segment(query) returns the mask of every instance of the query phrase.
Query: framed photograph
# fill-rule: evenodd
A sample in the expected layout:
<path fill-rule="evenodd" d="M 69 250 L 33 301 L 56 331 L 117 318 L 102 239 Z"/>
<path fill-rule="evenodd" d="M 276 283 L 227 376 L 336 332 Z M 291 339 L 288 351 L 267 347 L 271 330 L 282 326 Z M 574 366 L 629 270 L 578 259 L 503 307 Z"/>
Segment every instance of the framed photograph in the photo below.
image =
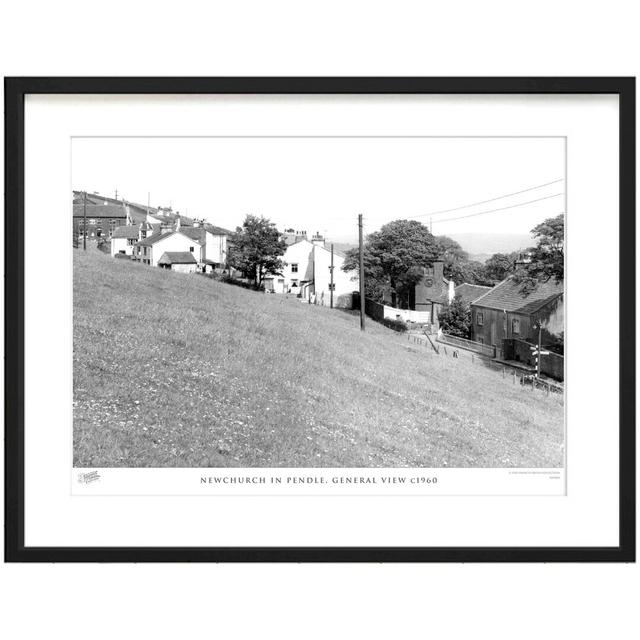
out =
<path fill-rule="evenodd" d="M 277 562 L 633 562 L 635 556 L 635 78 L 133 78 L 5 78 L 5 282 L 6 522 L 6 561 Z"/>

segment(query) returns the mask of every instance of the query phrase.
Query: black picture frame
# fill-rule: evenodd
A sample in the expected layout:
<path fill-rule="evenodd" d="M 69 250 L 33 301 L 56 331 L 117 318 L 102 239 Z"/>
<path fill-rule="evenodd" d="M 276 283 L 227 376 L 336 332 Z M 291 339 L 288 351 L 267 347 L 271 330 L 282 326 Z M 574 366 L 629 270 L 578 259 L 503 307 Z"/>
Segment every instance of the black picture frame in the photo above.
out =
<path fill-rule="evenodd" d="M 238 77 L 26 77 L 5 79 L 5 494 L 5 561 L 10 562 L 635 562 L 635 133 L 635 78 L 621 77 Z M 24 300 L 24 102 L 26 94 L 615 94 L 619 97 L 620 283 L 619 422 L 619 545 L 614 547 L 381 547 L 170 547 L 26 547 L 24 537 L 25 498 L 24 485 L 24 325 L 25 321 Z"/>

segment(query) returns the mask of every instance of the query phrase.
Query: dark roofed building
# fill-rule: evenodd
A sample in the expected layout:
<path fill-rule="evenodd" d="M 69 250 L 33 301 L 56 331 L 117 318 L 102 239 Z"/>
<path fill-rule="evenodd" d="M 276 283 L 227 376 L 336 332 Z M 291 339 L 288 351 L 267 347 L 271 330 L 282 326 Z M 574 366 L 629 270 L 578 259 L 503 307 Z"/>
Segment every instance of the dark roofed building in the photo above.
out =
<path fill-rule="evenodd" d="M 460 297 L 463 302 L 469 305 L 481 296 L 491 290 L 491 287 L 465 283 L 456 286 L 454 291 L 456 297 Z"/>
<path fill-rule="evenodd" d="M 509 277 L 491 289 L 475 301 L 476 305 L 491 309 L 526 314 L 532 314 L 550 303 L 558 297 L 563 295 L 564 291 L 563 283 L 556 283 L 554 279 L 539 283 L 536 289 L 526 296 L 521 291 L 521 286 L 513 277 Z"/>
<path fill-rule="evenodd" d="M 454 283 L 444 277 L 444 264 L 442 260 L 435 260 L 430 267 L 422 267 L 423 275 L 419 283 L 412 289 L 409 304 L 409 308 L 417 311 L 428 311 L 430 319 L 429 321 L 436 329 L 438 325 L 438 315 L 442 307 L 453 299 L 454 290 Z"/>
<path fill-rule="evenodd" d="M 472 319 L 472 340 L 502 348 L 502 341 L 514 339 L 538 343 L 538 323 L 542 328 L 543 345 L 553 343 L 564 331 L 564 307 L 563 303 L 564 283 L 556 283 L 554 279 L 539 283 L 536 289 L 528 295 L 521 293 L 521 286 L 513 277 L 509 277 L 479 297 L 471 303 Z"/>
<path fill-rule="evenodd" d="M 84 233 L 90 238 L 110 237 L 113 232 L 117 227 L 125 225 L 127 221 L 127 215 L 126 210 L 123 204 L 102 204 L 90 203 L 87 199 L 86 212 L 86 230 L 85 227 L 85 207 L 83 202 L 79 203 L 74 201 L 73 208 L 73 225 L 74 235 L 82 237 Z"/>

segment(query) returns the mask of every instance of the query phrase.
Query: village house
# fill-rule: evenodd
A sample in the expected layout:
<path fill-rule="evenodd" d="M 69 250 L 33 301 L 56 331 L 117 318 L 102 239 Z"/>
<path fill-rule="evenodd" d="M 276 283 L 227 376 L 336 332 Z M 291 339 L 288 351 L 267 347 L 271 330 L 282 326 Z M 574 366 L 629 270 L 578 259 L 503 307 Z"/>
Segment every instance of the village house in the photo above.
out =
<path fill-rule="evenodd" d="M 134 251 L 135 246 L 140 239 L 140 231 L 138 227 L 132 225 L 118 226 L 113 232 L 111 238 L 111 256 L 113 257 L 118 254 L 128 256 L 132 256 Z"/>
<path fill-rule="evenodd" d="M 331 298 L 331 248 L 327 247 L 324 238 L 316 232 L 311 241 L 307 240 L 306 232 L 295 232 L 289 235 L 290 242 L 282 258 L 286 265 L 280 273 L 267 275 L 264 280 L 265 290 L 276 293 L 293 293 L 307 300 L 313 299 L 318 304 L 329 306 Z M 345 272 L 341 269 L 345 258 L 341 253 L 334 251 L 333 260 L 333 301 L 334 307 L 351 308 L 353 291 L 359 287 L 356 271 Z"/>
<path fill-rule="evenodd" d="M 104 196 L 96 192 L 86 193 L 86 201 L 87 205 L 102 205 L 125 206 L 126 220 L 123 224 L 130 225 L 137 225 L 146 220 L 148 212 L 154 213 L 156 209 L 152 207 L 131 202 L 121 199 Z M 77 191 L 73 191 L 73 205 L 83 205 L 85 196 L 84 192 Z"/>
<path fill-rule="evenodd" d="M 228 230 L 203 221 L 194 221 L 194 227 L 200 227 L 204 230 L 205 252 L 205 262 L 214 269 L 222 269 L 227 267 L 228 245 L 228 239 L 232 232 Z"/>
<path fill-rule="evenodd" d="M 89 200 L 87 200 L 86 209 L 86 229 L 85 226 L 85 207 L 84 202 L 77 202 L 78 198 L 74 198 L 73 211 L 73 233 L 76 238 L 82 238 L 86 232 L 87 239 L 109 238 L 117 227 L 126 225 L 127 221 L 127 215 L 125 207 L 123 203 L 115 204 L 93 203 L 89 204 Z"/>
<path fill-rule="evenodd" d="M 165 252 L 188 252 L 194 255 L 195 263 L 203 263 L 204 255 L 204 243 L 184 233 L 182 229 L 175 230 L 167 229 L 160 229 L 159 231 L 136 243 L 134 247 L 133 258 L 135 260 L 151 266 L 157 266 L 160 259 Z"/>
<path fill-rule="evenodd" d="M 409 302 L 409 308 L 416 311 L 430 312 L 430 321 L 437 329 L 438 323 L 438 314 L 443 305 L 451 302 L 454 297 L 454 290 L 455 286 L 454 282 L 444 277 L 444 262 L 440 260 L 435 260 L 430 267 L 423 267 L 423 276 L 419 283 L 412 289 Z"/>
<path fill-rule="evenodd" d="M 471 303 L 472 323 L 472 339 L 477 342 L 494 346 L 499 349 L 503 349 L 503 341 L 513 339 L 537 344 L 541 326 L 542 345 L 555 344 L 561 339 L 564 329 L 564 317 L 563 282 L 556 283 L 554 279 L 539 283 L 536 289 L 528 295 L 521 293 L 521 285 L 510 276 Z"/>

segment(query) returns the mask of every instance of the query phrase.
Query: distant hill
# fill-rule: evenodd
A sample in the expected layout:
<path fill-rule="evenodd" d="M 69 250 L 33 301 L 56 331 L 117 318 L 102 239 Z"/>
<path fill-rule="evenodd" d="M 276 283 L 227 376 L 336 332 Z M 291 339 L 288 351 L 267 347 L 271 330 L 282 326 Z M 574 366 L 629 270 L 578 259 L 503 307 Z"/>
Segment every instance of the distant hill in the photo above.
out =
<path fill-rule="evenodd" d="M 479 254 L 469 253 L 469 260 L 475 261 L 479 262 L 484 263 L 490 258 L 492 254 L 484 253 Z"/>
<path fill-rule="evenodd" d="M 486 259 L 495 253 L 507 253 L 532 246 L 535 242 L 529 234 L 498 234 L 467 233 L 465 234 L 449 234 L 450 237 L 458 242 L 466 252 L 473 256 L 473 259 L 483 261 L 482 256 Z"/>

